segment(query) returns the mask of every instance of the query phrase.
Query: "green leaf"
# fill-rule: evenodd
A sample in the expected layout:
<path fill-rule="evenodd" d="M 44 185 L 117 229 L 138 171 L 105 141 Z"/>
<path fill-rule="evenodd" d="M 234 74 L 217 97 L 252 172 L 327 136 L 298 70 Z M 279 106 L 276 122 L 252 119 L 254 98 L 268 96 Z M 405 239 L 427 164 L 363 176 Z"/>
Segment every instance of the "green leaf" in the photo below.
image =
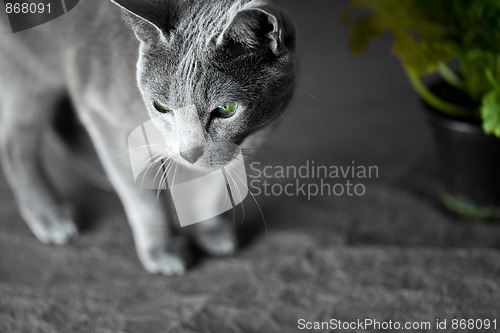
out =
<path fill-rule="evenodd" d="M 415 73 L 419 75 L 426 75 L 437 71 L 440 64 L 449 62 L 453 58 L 453 54 L 444 46 L 432 43 L 418 42 L 413 38 L 406 34 L 396 34 L 392 47 L 392 52 L 401 59 L 405 67 L 409 68 Z"/>
<path fill-rule="evenodd" d="M 358 55 L 363 53 L 366 49 L 370 41 L 380 36 L 382 32 L 376 20 L 376 15 L 365 17 L 359 19 L 356 23 L 351 26 L 350 32 L 350 49 L 353 54 Z"/>
<path fill-rule="evenodd" d="M 483 128 L 486 134 L 493 134 L 499 138 L 500 138 L 500 89 L 495 89 L 488 93 L 484 96 L 481 110 L 481 114 L 483 119 Z"/>
<path fill-rule="evenodd" d="M 379 37 L 383 32 L 388 31 L 394 36 L 392 51 L 397 56 L 413 71 L 421 75 L 428 74 L 435 71 L 440 63 L 448 62 L 453 56 L 447 45 L 443 45 L 442 37 L 446 30 L 444 26 L 427 18 L 429 13 L 423 11 L 416 0 L 351 0 L 351 5 L 344 10 L 342 16 L 344 21 L 350 25 L 350 48 L 353 54 L 359 54 L 365 51 L 369 42 Z M 349 14 L 353 12 L 355 8 L 362 8 L 370 10 L 370 14 L 350 20 Z"/>

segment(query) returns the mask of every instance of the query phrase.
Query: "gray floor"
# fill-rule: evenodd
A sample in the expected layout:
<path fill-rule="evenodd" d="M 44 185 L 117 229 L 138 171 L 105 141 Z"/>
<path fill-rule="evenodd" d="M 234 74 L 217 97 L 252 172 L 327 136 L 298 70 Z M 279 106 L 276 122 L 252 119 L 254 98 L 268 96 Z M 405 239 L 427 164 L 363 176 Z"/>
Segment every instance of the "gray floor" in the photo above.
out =
<path fill-rule="evenodd" d="M 261 153 L 260 160 L 273 165 L 303 165 L 307 160 L 326 165 L 377 165 L 381 176 L 366 182 L 366 194 L 362 197 L 318 197 L 308 200 L 302 197 L 257 198 L 266 218 L 268 233 L 263 232 L 263 222 L 251 199 L 246 201 L 247 217 L 242 233 L 255 234 L 235 257 L 221 259 L 201 257 L 186 276 L 170 278 L 146 274 L 135 257 L 131 236 L 119 203 L 113 195 L 86 188 L 78 181 L 68 187 L 81 193 L 83 219 L 87 226 L 80 239 L 65 247 L 45 246 L 36 241 L 20 218 L 4 179 L 0 177 L 0 332 L 294 332 L 299 318 L 310 321 L 366 319 L 434 322 L 438 318 L 487 318 L 500 320 L 500 224 L 463 221 L 443 211 L 435 199 L 438 185 L 434 170 L 432 138 L 424 114 L 397 61 L 388 52 L 388 40 L 380 41 L 362 57 L 352 57 L 347 50 L 346 30 L 338 18 L 341 1 L 332 6 L 332 0 L 317 0 L 306 5 L 298 1 L 281 1 L 295 19 L 300 33 L 301 76 L 298 90 L 288 116 Z M 60 167 L 59 179 L 74 179 L 64 168 Z"/>

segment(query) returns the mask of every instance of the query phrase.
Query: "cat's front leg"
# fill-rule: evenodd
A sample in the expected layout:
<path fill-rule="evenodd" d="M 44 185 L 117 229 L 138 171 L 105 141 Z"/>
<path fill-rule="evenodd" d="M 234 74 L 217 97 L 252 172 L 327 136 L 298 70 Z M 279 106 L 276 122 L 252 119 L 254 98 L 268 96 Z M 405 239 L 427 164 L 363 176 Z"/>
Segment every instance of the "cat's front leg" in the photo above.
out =
<path fill-rule="evenodd" d="M 0 95 L 0 101 L 2 112 L 2 121 L 0 125 L 0 160 L 7 179 L 15 195 L 21 214 L 36 237 L 42 242 L 63 245 L 78 234 L 77 227 L 73 219 L 71 206 L 58 195 L 41 166 L 40 158 L 42 131 L 47 128 L 59 100 L 59 94 L 49 89 L 44 90 L 42 83 L 38 84 L 39 89 L 30 89 L 23 83 L 9 82 L 5 87 Z M 19 91 L 24 91 L 21 98 Z"/>
<path fill-rule="evenodd" d="M 194 243 L 205 253 L 212 256 L 223 256 L 232 255 L 237 249 L 238 241 L 233 223 L 225 220 L 223 216 L 218 216 L 211 219 L 189 226 L 190 230 L 190 235 Z"/>
<path fill-rule="evenodd" d="M 188 247 L 183 244 L 174 244 L 165 213 L 152 191 L 141 191 L 139 187 L 134 180 L 128 156 L 123 157 L 128 148 L 126 145 L 128 133 L 124 132 L 122 123 L 112 123 L 97 113 L 90 112 L 81 115 L 82 120 L 90 135 L 110 180 L 121 200 L 133 233 L 137 254 L 145 269 L 152 273 L 160 273 L 168 275 L 176 275 L 184 273 L 186 268 Z"/>

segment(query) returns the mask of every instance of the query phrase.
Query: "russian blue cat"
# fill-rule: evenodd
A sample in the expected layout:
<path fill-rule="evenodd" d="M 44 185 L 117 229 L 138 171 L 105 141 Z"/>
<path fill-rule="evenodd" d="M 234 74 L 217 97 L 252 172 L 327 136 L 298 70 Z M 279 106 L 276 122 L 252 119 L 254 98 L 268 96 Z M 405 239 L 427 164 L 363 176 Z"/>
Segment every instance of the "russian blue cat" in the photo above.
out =
<path fill-rule="evenodd" d="M 63 244 L 78 234 L 68 203 L 56 193 L 39 165 L 41 136 L 53 120 L 57 103 L 65 96 L 69 96 L 79 119 L 89 134 L 112 185 L 121 200 L 132 230 L 139 259 L 147 270 L 154 273 L 181 274 L 186 270 L 186 259 L 183 251 L 173 247 L 165 211 L 156 203 L 154 194 L 139 189 L 133 178 L 128 159 L 118 157 L 127 151 L 127 137 L 136 126 L 152 118 L 168 143 L 166 154 L 175 156 L 176 162 L 192 168 L 214 168 L 224 166 L 232 160 L 238 147 L 257 147 L 275 122 L 281 117 L 293 94 L 295 78 L 295 32 L 292 22 L 280 8 L 264 0 L 157 0 L 153 1 L 131 0 L 85 0 L 66 15 L 39 27 L 14 34 L 4 32 L 0 38 L 0 147 L 3 169 L 16 197 L 22 215 L 37 238 L 46 243 Z M 219 217 L 193 227 L 193 240 L 210 255 L 225 255 L 234 252 L 238 244 L 232 227 Z M 1 24 L 7 31 L 7 18 L 4 14 Z"/>

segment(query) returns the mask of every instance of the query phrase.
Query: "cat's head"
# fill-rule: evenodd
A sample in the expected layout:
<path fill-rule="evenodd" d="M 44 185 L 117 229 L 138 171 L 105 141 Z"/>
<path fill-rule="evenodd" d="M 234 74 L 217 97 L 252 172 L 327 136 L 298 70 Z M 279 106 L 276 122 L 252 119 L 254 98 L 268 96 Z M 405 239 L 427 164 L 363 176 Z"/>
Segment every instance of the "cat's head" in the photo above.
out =
<path fill-rule="evenodd" d="M 228 163 L 237 155 L 240 146 L 261 130 L 280 118 L 293 95 L 295 76 L 295 30 L 290 20 L 279 8 L 261 0 L 197 0 L 173 1 L 111 0 L 122 7 L 126 19 L 140 43 L 137 73 L 138 84 L 151 117 L 164 136 L 169 150 L 168 154 L 177 156 L 178 162 L 205 168 L 219 167 Z"/>

